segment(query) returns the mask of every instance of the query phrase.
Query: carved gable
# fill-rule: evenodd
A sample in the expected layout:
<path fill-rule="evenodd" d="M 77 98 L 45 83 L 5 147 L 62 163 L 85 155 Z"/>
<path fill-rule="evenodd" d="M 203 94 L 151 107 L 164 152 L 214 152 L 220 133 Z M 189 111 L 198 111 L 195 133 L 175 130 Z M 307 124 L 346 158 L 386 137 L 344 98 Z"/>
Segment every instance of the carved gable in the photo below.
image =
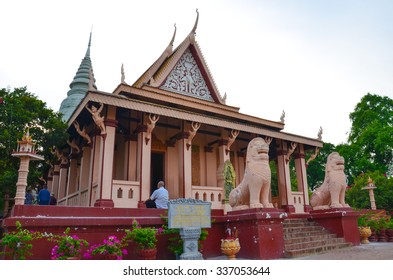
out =
<path fill-rule="evenodd" d="M 177 63 L 165 81 L 161 88 L 173 92 L 180 93 L 186 95 L 191 96 L 210 101 L 214 101 L 200 70 L 190 50 L 187 49 Z"/>

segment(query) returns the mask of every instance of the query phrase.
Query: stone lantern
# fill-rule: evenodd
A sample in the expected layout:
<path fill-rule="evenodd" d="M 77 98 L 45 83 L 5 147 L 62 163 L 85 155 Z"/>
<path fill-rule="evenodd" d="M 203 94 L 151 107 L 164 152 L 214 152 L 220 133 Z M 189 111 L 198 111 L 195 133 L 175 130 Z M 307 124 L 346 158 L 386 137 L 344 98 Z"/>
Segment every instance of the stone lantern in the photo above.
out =
<path fill-rule="evenodd" d="M 20 158 L 20 166 L 18 172 L 18 180 L 16 186 L 17 186 L 15 200 L 15 205 L 23 205 L 25 200 L 25 194 L 27 183 L 27 178 L 29 170 L 29 166 L 30 160 L 44 160 L 44 157 L 36 154 L 35 147 L 36 143 L 34 142 L 29 134 L 29 129 L 27 129 L 23 136 L 21 141 L 17 141 L 18 143 L 17 150 L 12 152 L 12 156 Z"/>
<path fill-rule="evenodd" d="M 371 204 L 371 208 L 372 210 L 376 210 L 376 207 L 374 195 L 374 189 L 376 188 L 375 184 L 374 184 L 372 179 L 369 177 L 368 181 L 368 185 L 362 188 L 362 189 L 367 190 L 369 190 L 369 195 Z"/>

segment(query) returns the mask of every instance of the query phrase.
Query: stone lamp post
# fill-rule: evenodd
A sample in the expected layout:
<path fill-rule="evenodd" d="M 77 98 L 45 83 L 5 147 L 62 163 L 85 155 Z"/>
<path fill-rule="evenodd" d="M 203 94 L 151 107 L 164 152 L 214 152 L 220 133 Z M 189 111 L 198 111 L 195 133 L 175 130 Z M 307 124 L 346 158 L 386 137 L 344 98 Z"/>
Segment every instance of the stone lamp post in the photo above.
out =
<path fill-rule="evenodd" d="M 12 156 L 20 158 L 20 166 L 18 172 L 18 180 L 16 186 L 17 186 L 15 200 L 15 205 L 23 205 L 25 200 L 25 195 L 27 183 L 27 178 L 29 170 L 29 166 L 30 160 L 44 160 L 44 157 L 37 155 L 35 151 L 35 147 L 36 143 L 34 142 L 29 134 L 28 128 L 23 136 L 21 141 L 17 141 L 18 143 L 17 150 L 12 152 Z"/>
<path fill-rule="evenodd" d="M 362 188 L 362 189 L 367 190 L 369 190 L 369 195 L 371 204 L 371 208 L 372 210 L 376 210 L 376 205 L 374 195 L 374 189 L 376 188 L 375 184 L 374 184 L 372 179 L 369 177 L 368 181 L 368 185 Z"/>

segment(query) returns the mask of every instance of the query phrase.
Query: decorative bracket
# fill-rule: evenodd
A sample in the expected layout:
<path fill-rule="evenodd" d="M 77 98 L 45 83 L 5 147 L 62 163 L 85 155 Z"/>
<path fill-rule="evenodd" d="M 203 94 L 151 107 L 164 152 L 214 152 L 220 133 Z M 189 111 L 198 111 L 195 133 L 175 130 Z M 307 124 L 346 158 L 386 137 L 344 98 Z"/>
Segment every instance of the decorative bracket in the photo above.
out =
<path fill-rule="evenodd" d="M 297 143 L 293 142 L 291 142 L 291 146 L 288 150 L 288 152 L 285 159 L 286 163 L 288 164 L 290 160 L 290 158 L 292 154 L 295 150 L 297 146 Z"/>
<path fill-rule="evenodd" d="M 226 154 L 228 154 L 230 150 L 231 145 L 232 145 L 239 134 L 239 131 L 237 130 L 232 130 L 228 140 L 228 142 L 226 146 L 226 151 L 225 149 Z"/>
<path fill-rule="evenodd" d="M 80 129 L 80 126 L 78 122 L 77 121 L 73 121 L 75 122 L 73 123 L 76 130 L 79 135 L 86 140 L 88 145 L 91 145 L 92 142 L 90 137 L 86 131 L 86 128 Z"/>
<path fill-rule="evenodd" d="M 78 145 L 76 143 L 75 137 L 73 140 L 72 138 L 72 141 L 67 140 L 67 144 L 72 148 L 71 153 L 75 154 L 79 154 L 80 153 L 80 149 Z"/>
<path fill-rule="evenodd" d="M 159 116 L 155 114 L 149 114 L 149 120 L 147 124 L 147 130 L 145 138 L 146 145 L 148 144 L 151 138 L 152 132 L 154 130 L 156 123 L 159 119 Z"/>
<path fill-rule="evenodd" d="M 308 166 L 309 162 L 310 162 L 316 158 L 319 152 L 319 148 L 317 147 L 316 146 L 314 154 L 311 155 L 309 159 L 308 159 L 306 163 L 306 167 Z"/>
<path fill-rule="evenodd" d="M 101 132 L 101 135 L 106 135 L 106 128 L 104 122 L 104 117 L 100 115 L 101 111 L 103 110 L 104 104 L 102 103 L 100 103 L 100 108 L 97 109 L 94 105 L 92 105 L 91 110 L 86 103 L 86 105 L 85 108 L 91 113 L 93 120 L 95 123 L 99 128 Z"/>
<path fill-rule="evenodd" d="M 196 122 L 192 122 L 191 127 L 191 128 L 188 132 L 189 136 L 188 136 L 186 145 L 187 149 L 188 151 L 192 143 L 192 141 L 201 125 L 200 123 Z"/>
<path fill-rule="evenodd" d="M 264 139 L 267 145 L 270 145 L 271 141 L 272 143 L 273 138 L 271 137 L 265 137 L 265 139 Z"/>

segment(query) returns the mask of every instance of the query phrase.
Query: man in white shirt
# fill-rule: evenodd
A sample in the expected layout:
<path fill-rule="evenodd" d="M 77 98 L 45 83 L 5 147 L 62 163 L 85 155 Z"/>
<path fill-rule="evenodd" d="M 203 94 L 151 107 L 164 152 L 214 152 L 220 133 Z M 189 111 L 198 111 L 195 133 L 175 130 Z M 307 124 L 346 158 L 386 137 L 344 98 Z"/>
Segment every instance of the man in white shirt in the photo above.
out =
<path fill-rule="evenodd" d="M 147 208 L 151 208 L 168 209 L 168 192 L 165 188 L 163 180 L 157 183 L 157 189 L 153 192 L 149 200 L 146 201 L 146 206 Z"/>

